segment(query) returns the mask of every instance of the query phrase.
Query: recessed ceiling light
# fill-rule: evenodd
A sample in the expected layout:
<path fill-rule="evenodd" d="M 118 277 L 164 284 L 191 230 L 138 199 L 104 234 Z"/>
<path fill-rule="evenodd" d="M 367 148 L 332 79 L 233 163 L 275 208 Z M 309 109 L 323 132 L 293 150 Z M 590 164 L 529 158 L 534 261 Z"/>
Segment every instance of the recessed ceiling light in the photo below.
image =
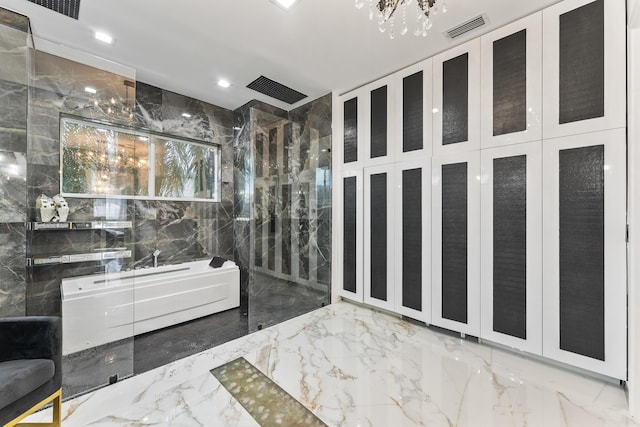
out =
<path fill-rule="evenodd" d="M 86 87 L 84 88 L 85 92 L 93 94 L 96 94 L 97 92 L 97 90 L 95 88 L 91 87 Z"/>
<path fill-rule="evenodd" d="M 290 8 L 297 0 L 275 0 L 277 4 L 278 4 L 286 9 Z"/>
<path fill-rule="evenodd" d="M 106 33 L 102 32 L 96 32 L 95 35 L 94 35 L 97 40 L 104 42 L 108 44 L 112 44 L 113 42 L 113 37 Z"/>
<path fill-rule="evenodd" d="M 191 114 L 187 113 L 182 113 L 182 117 L 186 118 L 190 118 L 192 117 Z"/>
<path fill-rule="evenodd" d="M 218 84 L 220 87 L 227 88 L 230 86 L 230 82 L 224 79 L 220 79 L 218 82 Z"/>

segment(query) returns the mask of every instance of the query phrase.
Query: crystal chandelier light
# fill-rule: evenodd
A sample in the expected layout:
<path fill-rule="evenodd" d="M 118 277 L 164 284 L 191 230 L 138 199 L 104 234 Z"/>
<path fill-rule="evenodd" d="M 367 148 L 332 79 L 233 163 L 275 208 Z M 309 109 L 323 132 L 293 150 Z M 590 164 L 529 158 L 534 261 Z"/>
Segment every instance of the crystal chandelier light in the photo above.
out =
<path fill-rule="evenodd" d="M 376 18 L 380 32 L 384 33 L 387 31 L 391 39 L 395 39 L 396 18 L 396 12 L 401 8 L 400 27 L 399 33 L 404 36 L 409 30 L 407 22 L 407 13 L 412 14 L 413 8 L 408 11 L 407 8 L 415 1 L 416 3 L 416 25 L 413 35 L 426 37 L 428 31 L 432 26 L 431 18 L 438 13 L 440 7 L 442 13 L 447 13 L 446 0 L 369 0 L 369 20 Z M 356 9 L 360 9 L 364 6 L 365 0 L 355 0 Z M 439 5 L 435 4 L 438 1 Z"/>

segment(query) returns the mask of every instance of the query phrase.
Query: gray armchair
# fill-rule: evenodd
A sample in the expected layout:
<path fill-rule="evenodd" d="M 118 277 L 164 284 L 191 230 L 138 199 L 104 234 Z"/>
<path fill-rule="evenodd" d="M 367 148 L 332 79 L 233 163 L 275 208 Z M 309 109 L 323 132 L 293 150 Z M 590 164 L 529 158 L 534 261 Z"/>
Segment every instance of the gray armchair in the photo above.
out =
<path fill-rule="evenodd" d="M 25 425 L 18 422 L 48 403 L 53 402 L 53 422 L 39 425 L 60 426 L 62 367 L 62 334 L 61 319 L 57 317 L 31 316 L 33 317 L 17 317 L 0 319 L 0 425 L 7 427 Z"/>

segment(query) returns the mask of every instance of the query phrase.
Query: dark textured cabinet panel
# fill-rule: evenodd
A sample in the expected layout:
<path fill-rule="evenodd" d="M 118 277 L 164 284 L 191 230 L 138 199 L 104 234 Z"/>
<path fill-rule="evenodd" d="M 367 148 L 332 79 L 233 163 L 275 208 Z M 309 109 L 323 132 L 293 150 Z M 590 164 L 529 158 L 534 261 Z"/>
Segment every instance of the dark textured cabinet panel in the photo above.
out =
<path fill-rule="evenodd" d="M 263 171 L 264 142 L 264 136 L 260 133 L 256 133 L 255 142 L 256 140 L 255 147 L 256 152 L 255 165 L 255 177 L 262 177 L 264 172 Z"/>
<path fill-rule="evenodd" d="M 469 54 L 466 53 L 459 56 L 443 62 L 443 79 L 442 144 L 447 145 L 468 141 L 468 88 L 468 64 Z"/>
<path fill-rule="evenodd" d="M 356 208 L 356 192 L 357 188 L 356 177 L 346 177 L 343 183 L 344 192 L 343 197 L 343 205 L 344 209 L 343 214 L 343 289 L 352 292 L 356 293 L 356 259 L 358 255 L 356 248 L 357 225 L 356 220 L 357 213 Z"/>
<path fill-rule="evenodd" d="M 291 227 L 291 184 L 285 184 L 281 186 L 282 192 L 282 207 L 281 211 L 282 235 L 281 262 L 281 272 L 284 274 L 291 274 Z"/>
<path fill-rule="evenodd" d="M 402 299 L 402 306 L 422 311 L 422 168 L 403 170 L 402 175 Z"/>
<path fill-rule="evenodd" d="M 262 200 L 263 196 L 261 188 L 255 188 L 255 202 L 256 206 L 255 209 L 256 215 L 255 220 L 254 243 L 254 262 L 255 266 L 260 267 L 262 266 L 263 250 L 263 224 L 264 218 L 262 214 Z"/>
<path fill-rule="evenodd" d="M 561 124 L 604 116 L 604 0 L 597 0 L 572 11 L 562 14 L 559 19 L 559 122 Z"/>
<path fill-rule="evenodd" d="M 526 91 L 527 75 L 526 71 L 527 37 L 526 29 L 525 29 L 493 42 L 493 135 L 497 136 L 526 130 L 527 126 L 526 113 Z"/>
<path fill-rule="evenodd" d="M 424 124 L 423 115 L 423 72 L 420 71 L 409 76 L 403 78 L 403 151 L 405 152 L 423 149 L 423 128 Z"/>
<path fill-rule="evenodd" d="M 561 349 L 604 361 L 604 230 L 604 145 L 562 150 L 559 155 L 559 238 L 560 344 Z"/>
<path fill-rule="evenodd" d="M 526 309 L 526 292 L 527 288 L 526 273 L 527 269 L 526 232 L 527 219 L 526 214 L 527 178 L 526 155 L 493 159 L 493 330 L 505 334 L 523 339 L 527 338 Z"/>
<path fill-rule="evenodd" d="M 272 128 L 269 132 L 269 172 L 270 176 L 278 175 L 278 161 L 277 156 L 278 144 L 277 142 L 278 128 Z"/>
<path fill-rule="evenodd" d="M 468 200 L 467 188 L 468 166 L 466 162 L 464 163 L 448 164 L 442 165 L 442 317 L 451 320 L 467 324 L 468 317 L 467 302 L 467 262 L 468 214 L 467 210 Z"/>
<path fill-rule="evenodd" d="M 371 91 L 371 121 L 370 125 L 371 135 L 371 140 L 370 157 L 373 158 L 387 156 L 387 86 L 383 86 L 379 88 Z"/>
<path fill-rule="evenodd" d="M 343 137 L 344 143 L 344 163 L 354 162 L 358 160 L 358 124 L 357 120 L 358 110 L 357 98 L 353 98 L 344 102 L 343 122 L 344 128 L 344 133 Z"/>
<path fill-rule="evenodd" d="M 390 254 L 387 251 L 387 173 L 381 173 L 370 175 L 370 214 L 371 222 L 370 227 L 371 245 L 370 249 L 371 253 L 371 296 L 377 299 L 387 301 L 387 259 Z"/>

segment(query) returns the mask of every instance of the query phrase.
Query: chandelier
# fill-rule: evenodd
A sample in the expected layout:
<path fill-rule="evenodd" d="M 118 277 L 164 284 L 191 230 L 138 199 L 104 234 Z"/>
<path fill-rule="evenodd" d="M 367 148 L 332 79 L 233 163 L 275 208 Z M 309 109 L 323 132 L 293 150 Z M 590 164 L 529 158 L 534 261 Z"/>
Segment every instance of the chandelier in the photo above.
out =
<path fill-rule="evenodd" d="M 414 1 L 416 2 L 415 15 L 416 24 L 413 35 L 426 37 L 428 31 L 432 26 L 432 16 L 436 15 L 440 8 L 442 13 L 447 13 L 446 0 L 439 0 L 441 7 L 436 4 L 437 0 L 368 0 L 369 6 L 369 20 L 376 18 L 380 32 L 388 32 L 390 38 L 394 40 L 397 23 L 396 20 L 400 20 L 399 26 L 401 35 L 405 35 L 409 30 L 407 22 L 407 13 L 412 14 L 414 9 L 406 10 Z M 366 0 L 355 0 L 355 5 L 358 10 L 363 7 Z M 399 13 L 401 16 L 397 18 L 398 9 L 402 9 Z"/>

